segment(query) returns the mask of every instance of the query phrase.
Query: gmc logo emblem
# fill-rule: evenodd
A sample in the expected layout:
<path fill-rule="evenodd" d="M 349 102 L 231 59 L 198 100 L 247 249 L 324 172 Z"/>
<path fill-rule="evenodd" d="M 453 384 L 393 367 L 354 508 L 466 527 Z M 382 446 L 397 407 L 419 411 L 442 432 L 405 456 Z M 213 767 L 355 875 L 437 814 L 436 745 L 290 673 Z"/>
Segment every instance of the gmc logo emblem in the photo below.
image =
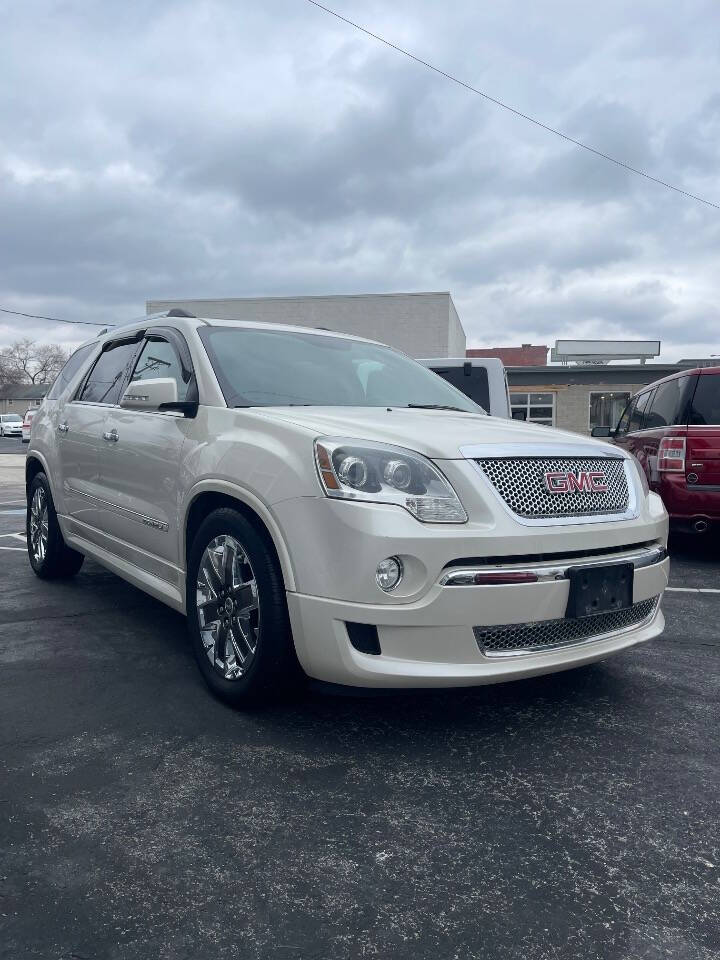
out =
<path fill-rule="evenodd" d="M 600 471 L 581 471 L 577 473 L 556 471 L 557 472 L 546 472 L 543 477 L 547 491 L 551 493 L 566 493 L 581 492 L 602 493 L 607 492 L 608 488 L 606 481 L 606 475 Z"/>

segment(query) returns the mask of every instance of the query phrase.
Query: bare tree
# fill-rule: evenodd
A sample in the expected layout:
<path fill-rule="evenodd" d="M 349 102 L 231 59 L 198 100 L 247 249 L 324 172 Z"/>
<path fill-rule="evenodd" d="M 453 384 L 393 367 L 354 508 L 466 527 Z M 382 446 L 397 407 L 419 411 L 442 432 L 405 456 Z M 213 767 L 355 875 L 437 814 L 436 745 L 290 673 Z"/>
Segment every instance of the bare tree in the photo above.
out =
<path fill-rule="evenodd" d="M 31 339 L 25 338 L 0 351 L 0 381 L 11 384 L 44 384 L 53 382 L 69 355 L 61 346 L 53 344 L 39 344 Z"/>

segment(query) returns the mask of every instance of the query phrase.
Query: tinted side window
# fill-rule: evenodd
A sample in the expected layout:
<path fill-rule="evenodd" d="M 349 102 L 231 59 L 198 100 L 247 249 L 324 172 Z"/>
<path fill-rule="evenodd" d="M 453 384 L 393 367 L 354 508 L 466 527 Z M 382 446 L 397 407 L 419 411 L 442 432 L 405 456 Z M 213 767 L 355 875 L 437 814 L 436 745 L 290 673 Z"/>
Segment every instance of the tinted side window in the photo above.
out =
<path fill-rule="evenodd" d="M 633 398 L 628 404 L 623 413 L 618 423 L 616 430 L 616 434 L 624 434 L 628 432 L 630 421 L 637 405 L 637 398 Z"/>
<path fill-rule="evenodd" d="M 115 404 L 119 403 L 120 391 L 128 371 L 128 366 L 133 359 L 138 348 L 137 342 L 119 344 L 106 350 L 101 354 L 91 372 L 78 399 L 82 401 Z"/>
<path fill-rule="evenodd" d="M 659 385 L 655 392 L 651 406 L 646 415 L 645 424 L 645 429 L 657 428 L 686 422 L 687 396 L 690 377 L 680 377 Z"/>
<path fill-rule="evenodd" d="M 175 350 L 167 341 L 155 340 L 149 340 L 145 344 L 137 363 L 131 379 L 132 382 L 160 378 L 173 378 L 177 384 L 177 401 L 185 401 L 189 383 L 184 380 L 182 368 Z"/>
<path fill-rule="evenodd" d="M 96 348 L 96 344 L 91 343 L 79 348 L 68 360 L 60 372 L 53 385 L 47 395 L 47 399 L 57 399 L 64 391 L 78 372 L 91 353 Z"/>
<path fill-rule="evenodd" d="M 720 376 L 707 374 L 699 376 L 697 385 L 693 399 L 688 423 L 695 425 L 720 425 Z"/>
<path fill-rule="evenodd" d="M 628 432 L 632 432 L 644 429 L 644 414 L 651 396 L 651 391 L 638 396 L 636 404 L 631 414 Z"/>

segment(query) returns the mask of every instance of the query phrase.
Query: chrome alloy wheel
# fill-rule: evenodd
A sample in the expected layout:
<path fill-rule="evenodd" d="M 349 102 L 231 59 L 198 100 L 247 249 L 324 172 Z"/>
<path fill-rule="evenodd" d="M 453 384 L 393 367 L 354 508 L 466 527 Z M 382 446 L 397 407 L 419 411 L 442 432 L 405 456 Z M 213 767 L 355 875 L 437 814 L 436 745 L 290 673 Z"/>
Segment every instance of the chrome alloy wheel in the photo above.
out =
<path fill-rule="evenodd" d="M 30 508 L 30 547 L 33 558 L 38 564 L 42 563 L 47 553 L 49 530 L 47 497 L 44 489 L 38 485 L 33 495 Z"/>
<path fill-rule="evenodd" d="M 242 545 L 232 536 L 223 535 L 213 539 L 204 550 L 198 570 L 196 590 L 196 602 L 201 639 L 208 658 L 216 671 L 226 680 L 234 680 L 243 676 L 252 662 L 257 649 L 260 620 L 257 583 L 248 557 Z"/>

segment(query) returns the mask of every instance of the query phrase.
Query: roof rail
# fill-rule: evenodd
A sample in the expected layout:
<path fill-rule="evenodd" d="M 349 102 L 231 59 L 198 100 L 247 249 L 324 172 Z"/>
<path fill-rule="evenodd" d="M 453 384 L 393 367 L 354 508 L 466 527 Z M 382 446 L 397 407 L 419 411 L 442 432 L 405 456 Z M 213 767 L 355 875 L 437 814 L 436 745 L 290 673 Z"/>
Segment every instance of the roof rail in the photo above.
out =
<path fill-rule="evenodd" d="M 161 311 L 138 318 L 138 321 L 132 321 L 134 322 L 175 317 L 196 318 L 196 315 L 193 314 L 180 308 L 172 308 L 172 309 Z"/>
<path fill-rule="evenodd" d="M 172 309 L 138 317 L 117 324 L 111 328 L 106 327 L 97 334 L 98 338 L 110 332 L 110 328 L 115 331 L 129 325 L 139 323 L 172 317 L 196 318 L 195 315 L 180 308 L 172 308 Z"/>

